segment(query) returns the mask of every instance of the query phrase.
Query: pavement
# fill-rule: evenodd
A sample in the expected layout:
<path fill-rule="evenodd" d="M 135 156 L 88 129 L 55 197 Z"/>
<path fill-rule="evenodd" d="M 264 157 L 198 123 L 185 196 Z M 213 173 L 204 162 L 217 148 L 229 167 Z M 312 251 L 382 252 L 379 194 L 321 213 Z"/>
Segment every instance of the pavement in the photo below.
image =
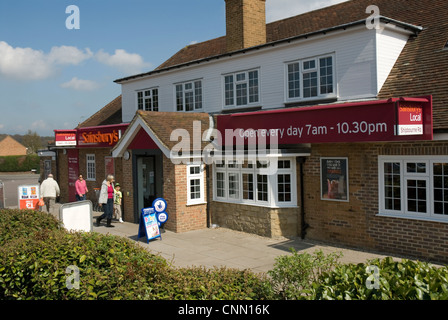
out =
<path fill-rule="evenodd" d="M 166 230 L 160 237 L 147 243 L 146 237 L 138 238 L 139 225 L 127 222 L 121 223 L 113 220 L 114 228 L 106 228 L 104 220 L 98 228 L 94 223 L 93 232 L 120 236 L 134 240 L 141 246 L 152 253 L 160 255 L 177 267 L 203 266 L 207 268 L 219 267 L 223 266 L 242 270 L 249 269 L 257 273 L 264 273 L 272 269 L 278 256 L 291 254 L 291 247 L 300 253 L 313 253 L 317 250 L 321 250 L 326 254 L 334 252 L 342 252 L 343 256 L 338 260 L 344 263 L 362 263 L 375 258 L 383 258 L 387 256 L 378 254 L 338 247 L 298 238 L 283 238 L 273 239 L 223 228 L 211 228 L 183 233 L 177 233 Z M 93 212 L 94 220 L 101 213 Z"/>

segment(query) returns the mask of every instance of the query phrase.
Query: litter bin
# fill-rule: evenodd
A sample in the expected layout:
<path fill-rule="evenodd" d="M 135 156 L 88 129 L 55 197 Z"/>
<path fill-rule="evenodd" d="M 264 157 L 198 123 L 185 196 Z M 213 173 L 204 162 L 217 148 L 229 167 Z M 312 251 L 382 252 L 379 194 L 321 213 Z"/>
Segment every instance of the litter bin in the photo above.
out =
<path fill-rule="evenodd" d="M 4 184 L 1 180 L 0 183 L 0 209 L 4 209 L 5 207 L 5 197 Z"/>

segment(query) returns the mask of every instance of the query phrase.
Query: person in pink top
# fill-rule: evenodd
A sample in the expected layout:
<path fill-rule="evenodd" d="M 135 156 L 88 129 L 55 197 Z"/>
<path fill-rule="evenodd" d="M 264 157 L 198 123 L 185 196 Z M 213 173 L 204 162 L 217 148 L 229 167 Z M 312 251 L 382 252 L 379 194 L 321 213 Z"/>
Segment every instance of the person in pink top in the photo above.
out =
<path fill-rule="evenodd" d="M 83 178 L 83 176 L 84 175 L 80 174 L 75 184 L 76 192 L 76 197 L 77 201 L 82 201 L 86 200 L 86 195 L 88 191 L 87 184 L 86 186 L 86 182 Z"/>

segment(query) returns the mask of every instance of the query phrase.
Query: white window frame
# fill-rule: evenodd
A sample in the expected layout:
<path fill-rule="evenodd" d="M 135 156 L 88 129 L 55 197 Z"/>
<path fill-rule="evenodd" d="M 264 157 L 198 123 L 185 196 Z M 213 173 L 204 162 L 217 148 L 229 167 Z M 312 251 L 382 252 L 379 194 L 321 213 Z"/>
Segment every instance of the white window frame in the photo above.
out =
<path fill-rule="evenodd" d="M 204 94 L 203 87 L 203 83 L 202 79 L 197 79 L 193 80 L 174 84 L 174 97 L 175 102 L 174 104 L 176 112 L 195 112 L 203 110 L 203 100 Z M 192 93 L 193 97 L 193 110 L 186 110 L 186 93 Z M 178 99 L 177 95 L 179 85 L 182 89 L 182 109 L 178 109 Z M 196 88 L 197 83 L 200 83 L 200 94 L 197 93 L 197 86 Z M 191 85 L 191 88 L 186 89 L 188 85 Z"/>
<path fill-rule="evenodd" d="M 188 163 L 186 167 L 187 173 L 187 205 L 192 205 L 203 204 L 205 203 L 205 199 L 204 194 L 205 196 L 204 185 L 204 165 L 201 163 Z M 200 193 L 200 197 L 195 199 L 192 199 L 191 194 L 192 180 L 199 180 Z M 199 166 L 199 173 L 191 173 L 191 168 L 198 168 Z"/>
<path fill-rule="evenodd" d="M 137 90 L 136 93 L 136 102 L 137 110 L 149 111 L 159 111 L 159 92 L 158 87 L 152 87 L 147 89 Z M 146 109 L 146 100 L 147 100 L 149 99 L 151 100 L 150 105 L 151 105 L 150 110 Z M 139 96 L 140 93 L 143 96 L 140 98 Z M 157 99 L 154 99 L 154 95 L 155 96 L 157 96 Z M 147 95 L 147 92 L 150 92 L 150 95 Z M 140 100 L 141 98 L 142 99 L 141 103 Z M 141 108 L 140 109 L 140 104 L 141 104 Z M 155 91 L 157 94 L 155 95 Z"/>
<path fill-rule="evenodd" d="M 297 179 L 295 158 L 279 158 L 278 161 L 290 161 L 290 168 L 280 169 L 274 164 L 277 159 L 269 159 L 270 166 L 266 167 L 261 167 L 258 161 L 253 162 L 252 167 L 244 166 L 241 162 L 235 167 L 229 167 L 229 163 L 233 160 L 225 160 L 225 167 L 218 167 L 215 162 L 213 166 L 213 201 L 259 206 L 275 208 L 288 207 L 297 207 Z M 290 175 L 291 198 L 290 201 L 279 201 L 278 174 L 286 175 Z M 253 174 L 253 199 L 244 199 L 244 189 L 243 174 Z M 229 174 L 234 174 L 238 174 L 238 178 L 239 198 L 234 198 L 229 195 Z M 267 176 L 267 201 L 260 200 L 258 196 L 259 188 L 258 183 L 259 175 Z M 217 192 L 217 173 L 224 174 L 225 179 L 224 184 L 225 188 L 224 197 L 218 197 Z"/>
<path fill-rule="evenodd" d="M 224 109 L 228 109 L 241 108 L 251 106 L 256 106 L 261 104 L 261 93 L 260 95 L 261 87 L 261 75 L 260 68 L 252 68 L 254 69 L 244 70 L 236 72 L 224 74 L 222 75 L 223 89 L 223 99 L 222 103 Z M 250 88 L 251 90 L 249 74 L 253 72 L 257 72 L 257 80 L 256 91 L 257 89 L 256 97 L 256 101 L 250 102 L 251 96 Z M 226 77 L 232 77 L 233 81 L 232 80 L 233 104 L 227 104 L 226 93 Z M 237 88 L 238 85 L 246 85 L 246 90 L 245 88 L 247 103 L 243 104 L 238 104 L 237 101 L 238 97 L 237 96 L 238 89 Z M 244 80 L 238 80 L 238 76 L 244 75 Z"/>
<path fill-rule="evenodd" d="M 285 103 L 288 103 L 301 101 L 318 100 L 324 99 L 333 98 L 337 97 L 336 69 L 335 58 L 335 53 L 323 55 L 285 62 Z M 332 80 L 333 92 L 329 93 L 321 93 L 322 86 L 320 82 L 322 77 L 325 77 L 321 73 L 321 68 L 320 59 L 325 59 L 327 58 L 332 58 Z M 294 64 L 298 64 L 300 77 L 299 82 L 299 87 L 300 95 L 297 97 L 289 97 L 289 66 Z M 317 95 L 309 97 L 304 97 L 304 75 L 312 72 L 317 72 Z M 304 70 L 304 64 L 310 61 L 315 61 L 315 68 Z"/>
<path fill-rule="evenodd" d="M 95 154 L 87 154 L 86 157 L 86 180 L 89 181 L 96 181 L 96 161 Z"/>
<path fill-rule="evenodd" d="M 378 179 L 379 211 L 378 215 L 421 220 L 441 222 L 444 222 L 448 223 L 448 214 L 444 215 L 434 213 L 434 163 L 444 163 L 448 164 L 448 156 L 378 156 Z M 400 199 L 401 203 L 400 210 L 388 210 L 386 209 L 385 197 L 384 164 L 389 162 L 400 163 Z M 408 210 L 407 185 L 407 180 L 422 180 L 426 181 L 426 202 L 427 213 L 412 212 Z M 407 163 L 426 163 L 426 173 L 412 172 L 407 172 Z"/>

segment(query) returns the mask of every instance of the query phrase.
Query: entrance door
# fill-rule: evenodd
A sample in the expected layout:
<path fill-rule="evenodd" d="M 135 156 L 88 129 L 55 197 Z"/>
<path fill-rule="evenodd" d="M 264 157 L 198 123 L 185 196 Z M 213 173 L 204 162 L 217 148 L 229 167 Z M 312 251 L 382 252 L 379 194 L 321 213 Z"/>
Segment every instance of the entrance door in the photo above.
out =
<path fill-rule="evenodd" d="M 141 209 L 151 207 L 153 202 L 157 197 L 157 192 L 159 192 L 156 181 L 156 165 L 155 156 L 142 156 L 137 158 L 138 186 L 138 208 L 141 213 Z"/>

